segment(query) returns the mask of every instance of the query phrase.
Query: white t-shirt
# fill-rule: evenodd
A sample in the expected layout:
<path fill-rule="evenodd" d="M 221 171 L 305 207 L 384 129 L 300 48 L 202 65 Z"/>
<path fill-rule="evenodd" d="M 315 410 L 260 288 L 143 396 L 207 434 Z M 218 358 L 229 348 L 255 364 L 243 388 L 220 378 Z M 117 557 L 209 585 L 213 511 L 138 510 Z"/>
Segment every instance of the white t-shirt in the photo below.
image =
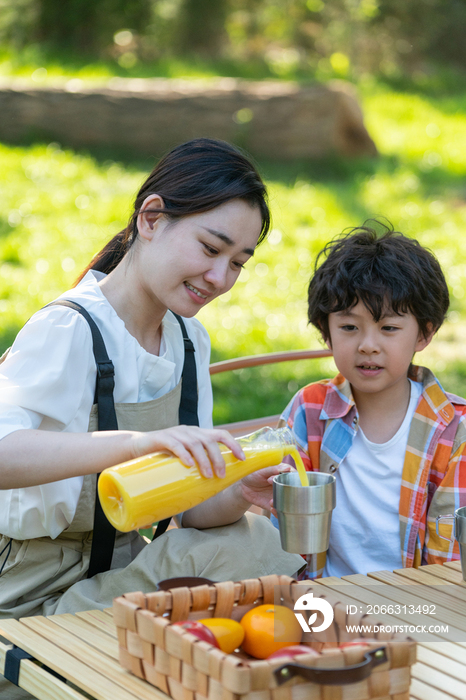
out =
<path fill-rule="evenodd" d="M 64 306 L 53 306 L 41 310 L 33 316 L 19 333 L 5 362 L 0 365 L 0 439 L 19 429 L 39 429 L 68 432 L 87 432 L 90 411 L 94 400 L 96 370 L 89 325 L 82 315 Z M 92 315 L 102 334 L 108 354 L 115 367 L 114 401 L 120 403 L 139 403 L 161 397 L 175 387 L 180 380 L 184 359 L 184 346 L 180 326 L 170 311 L 163 318 L 160 355 L 153 355 L 142 348 L 102 293 L 98 283 L 106 275 L 91 270 L 79 285 L 60 296 L 80 303 Z M 84 477 L 73 477 L 44 485 L 11 490 L 0 490 L 0 533 L 20 540 L 45 536 L 57 537 L 73 520 Z M 206 428 L 212 427 L 212 392 L 209 373 L 210 341 L 206 329 L 195 319 L 185 319 L 187 331 L 194 344 L 199 392 L 199 426 Z"/>
<path fill-rule="evenodd" d="M 342 576 L 355 573 L 365 574 L 372 571 L 402 568 L 399 529 L 399 504 L 402 472 L 411 422 L 422 392 L 422 384 L 409 380 L 411 387 L 410 402 L 403 422 L 396 434 L 387 442 L 380 444 L 369 441 L 359 427 L 348 454 L 336 473 L 336 505 L 332 517 L 329 548 L 323 576 Z"/>

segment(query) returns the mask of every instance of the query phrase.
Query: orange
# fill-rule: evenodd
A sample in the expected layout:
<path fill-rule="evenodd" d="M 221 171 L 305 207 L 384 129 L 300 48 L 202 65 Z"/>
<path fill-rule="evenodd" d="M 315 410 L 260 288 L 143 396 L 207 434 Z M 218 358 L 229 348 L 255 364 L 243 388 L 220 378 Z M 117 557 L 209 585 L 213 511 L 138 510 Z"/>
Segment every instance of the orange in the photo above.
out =
<path fill-rule="evenodd" d="M 246 613 L 241 620 L 245 633 L 242 650 L 255 658 L 264 659 L 277 650 L 300 642 L 302 637 L 302 630 L 292 610 L 284 606 L 267 604 L 254 607 Z"/>
<path fill-rule="evenodd" d="M 239 622 L 226 618 L 205 618 L 198 621 L 209 628 L 215 637 L 219 645 L 220 649 L 226 653 L 232 653 L 235 649 L 241 645 L 244 637 L 244 630 L 242 626 Z"/>

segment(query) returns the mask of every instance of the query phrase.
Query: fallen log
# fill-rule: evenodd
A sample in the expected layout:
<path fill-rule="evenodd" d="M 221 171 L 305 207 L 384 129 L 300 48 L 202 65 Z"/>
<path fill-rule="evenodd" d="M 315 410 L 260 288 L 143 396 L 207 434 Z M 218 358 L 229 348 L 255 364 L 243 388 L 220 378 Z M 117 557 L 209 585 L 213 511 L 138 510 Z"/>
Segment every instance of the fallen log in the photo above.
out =
<path fill-rule="evenodd" d="M 334 154 L 351 157 L 377 155 L 377 149 L 364 124 L 362 112 L 351 86 L 340 82 L 327 85 L 317 84 L 303 87 L 291 82 L 249 82 L 226 78 L 207 83 L 194 81 L 155 79 L 124 79 L 114 78 L 104 87 L 89 87 L 74 79 L 59 87 L 35 86 L 18 80 L 0 85 L 0 140 L 16 142 L 33 137 L 57 141 L 66 146 L 81 148 L 100 146 L 128 149 L 136 154 L 159 155 L 180 142 L 199 136 L 219 138 L 238 144 L 256 157 L 288 160 L 318 158 Z"/>

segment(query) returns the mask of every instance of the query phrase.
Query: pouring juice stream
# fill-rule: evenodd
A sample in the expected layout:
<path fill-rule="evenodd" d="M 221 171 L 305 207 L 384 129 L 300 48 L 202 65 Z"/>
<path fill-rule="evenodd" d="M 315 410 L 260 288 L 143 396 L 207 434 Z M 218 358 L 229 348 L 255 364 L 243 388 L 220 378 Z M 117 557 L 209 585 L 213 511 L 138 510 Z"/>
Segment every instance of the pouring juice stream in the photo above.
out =
<path fill-rule="evenodd" d="M 240 461 L 224 445 L 219 445 L 226 465 L 225 478 L 207 478 L 202 476 L 197 466 L 186 466 L 178 458 L 162 453 L 153 453 L 104 470 L 100 476 L 98 484 L 99 497 L 106 517 L 115 528 L 124 532 L 140 528 L 190 509 L 253 472 L 266 467 L 280 464 L 287 454 L 291 455 L 296 463 L 302 486 L 308 486 L 307 476 L 291 432 L 288 428 L 273 429 L 264 428 L 238 440 L 247 459 Z"/>
<path fill-rule="evenodd" d="M 293 458 L 299 477 L 301 486 L 305 487 L 309 486 L 307 475 L 302 459 L 296 447 L 288 454 Z"/>

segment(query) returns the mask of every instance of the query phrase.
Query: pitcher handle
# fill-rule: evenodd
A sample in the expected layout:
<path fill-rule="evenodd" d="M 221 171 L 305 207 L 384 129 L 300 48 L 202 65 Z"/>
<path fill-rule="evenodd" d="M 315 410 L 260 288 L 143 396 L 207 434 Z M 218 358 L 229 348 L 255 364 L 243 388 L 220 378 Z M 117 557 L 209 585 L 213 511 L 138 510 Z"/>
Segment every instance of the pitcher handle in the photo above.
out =
<path fill-rule="evenodd" d="M 439 522 L 444 519 L 451 519 L 455 522 L 455 516 L 451 514 L 447 514 L 445 515 L 438 515 L 436 518 L 436 532 L 439 537 L 448 541 L 451 541 L 451 538 L 447 538 L 439 534 Z"/>

